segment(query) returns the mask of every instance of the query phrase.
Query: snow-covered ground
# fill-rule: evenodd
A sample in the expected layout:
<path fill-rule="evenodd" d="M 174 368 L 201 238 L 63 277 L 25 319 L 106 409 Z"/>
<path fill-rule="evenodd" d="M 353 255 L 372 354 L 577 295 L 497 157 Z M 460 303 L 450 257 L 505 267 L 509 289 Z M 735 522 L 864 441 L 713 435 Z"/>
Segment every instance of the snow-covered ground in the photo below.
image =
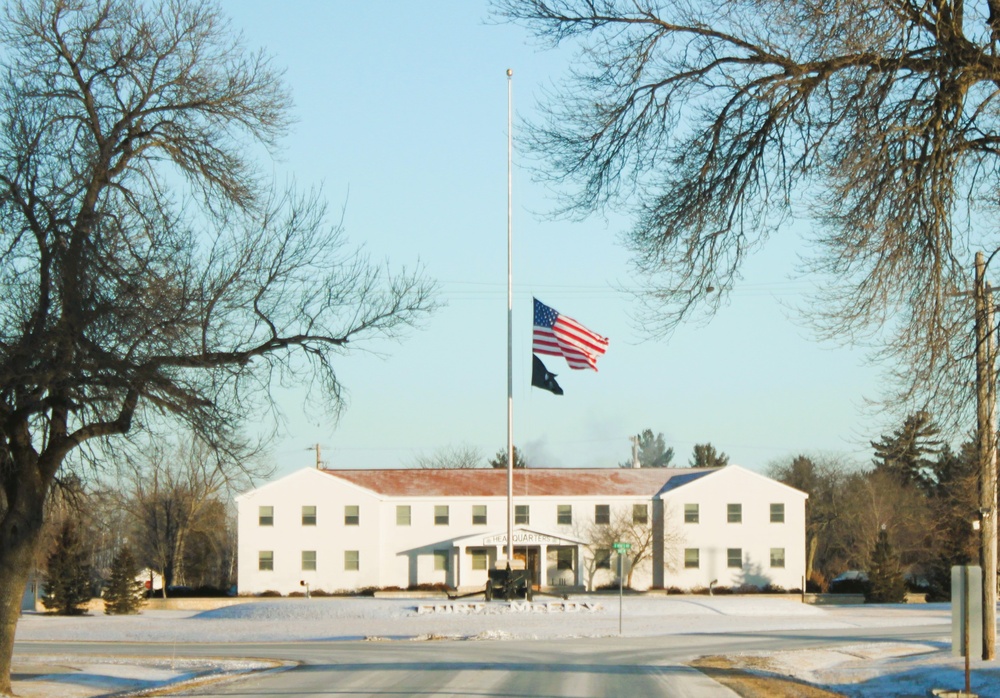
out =
<path fill-rule="evenodd" d="M 618 637 L 619 611 L 617 596 L 587 596 L 564 601 L 536 599 L 535 604 L 478 603 L 474 600 L 338 598 L 288 599 L 249 602 L 208 611 L 147 611 L 138 616 L 89 616 L 68 618 L 29 613 L 22 617 L 17 630 L 17 641 L 79 640 L 198 642 L 394 639 L 451 638 L 465 640 L 531 638 Z M 799 678 L 847 695 L 870 696 L 927 695 L 931 688 L 961 688 L 964 684 L 964 659 L 950 656 L 950 607 L 946 604 L 847 606 L 813 606 L 799 603 L 792 597 L 625 597 L 622 612 L 622 635 L 634 637 L 691 633 L 858 628 L 859 641 L 849 647 L 734 656 L 737 666 Z M 41 676 L 17 683 L 14 690 L 23 696 L 84 696 L 116 690 L 161 685 L 217 672 L 253 670 L 260 665 L 159 662 L 135 662 L 123 656 L 65 670 L 67 657 L 31 658 L 30 674 Z M 861 628 L 940 624 L 941 636 L 928 643 L 874 643 L 864 640 Z M 1000 698 L 1000 662 L 973 662 L 973 691 L 987 698 Z M 55 667 L 50 675 L 38 667 Z"/>

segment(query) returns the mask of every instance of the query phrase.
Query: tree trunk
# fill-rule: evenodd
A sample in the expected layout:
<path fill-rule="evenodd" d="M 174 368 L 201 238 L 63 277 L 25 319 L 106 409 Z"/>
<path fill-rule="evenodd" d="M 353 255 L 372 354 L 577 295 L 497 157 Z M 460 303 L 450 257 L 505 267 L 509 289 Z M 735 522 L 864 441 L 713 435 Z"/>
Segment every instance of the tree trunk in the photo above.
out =
<path fill-rule="evenodd" d="M 813 535 L 808 538 L 805 573 L 806 583 L 810 579 L 813 569 L 816 553 L 818 549 L 818 535 Z"/>
<path fill-rule="evenodd" d="M 35 478 L 23 478 L 13 501 L 8 501 L 9 508 L 0 524 L 0 695 L 13 695 L 11 683 L 11 667 L 16 627 L 20 614 L 20 606 L 34 562 L 34 558 L 43 522 L 43 507 L 45 499 L 45 491 Z"/>

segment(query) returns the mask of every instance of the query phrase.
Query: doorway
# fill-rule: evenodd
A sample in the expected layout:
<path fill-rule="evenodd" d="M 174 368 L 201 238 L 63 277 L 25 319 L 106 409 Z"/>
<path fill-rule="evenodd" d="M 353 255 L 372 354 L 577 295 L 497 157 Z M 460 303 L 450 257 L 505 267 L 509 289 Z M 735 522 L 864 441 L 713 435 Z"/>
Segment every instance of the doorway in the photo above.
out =
<path fill-rule="evenodd" d="M 519 560 L 525 563 L 525 569 L 530 570 L 532 577 L 534 590 L 539 590 L 541 586 L 540 561 L 540 551 L 538 547 L 523 547 L 519 548 L 514 548 L 514 559 Z"/>

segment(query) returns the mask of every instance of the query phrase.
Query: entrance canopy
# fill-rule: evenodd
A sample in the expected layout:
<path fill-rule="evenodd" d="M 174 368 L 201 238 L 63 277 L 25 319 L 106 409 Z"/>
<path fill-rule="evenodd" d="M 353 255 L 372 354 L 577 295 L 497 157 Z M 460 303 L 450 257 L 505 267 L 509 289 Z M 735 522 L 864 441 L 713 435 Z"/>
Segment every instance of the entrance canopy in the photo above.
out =
<path fill-rule="evenodd" d="M 531 529 L 521 526 L 513 529 L 513 543 L 517 546 L 574 546 L 587 545 L 588 542 L 577 538 Z M 500 531 L 463 537 L 454 539 L 453 544 L 458 548 L 503 546 L 507 544 L 507 531 Z"/>

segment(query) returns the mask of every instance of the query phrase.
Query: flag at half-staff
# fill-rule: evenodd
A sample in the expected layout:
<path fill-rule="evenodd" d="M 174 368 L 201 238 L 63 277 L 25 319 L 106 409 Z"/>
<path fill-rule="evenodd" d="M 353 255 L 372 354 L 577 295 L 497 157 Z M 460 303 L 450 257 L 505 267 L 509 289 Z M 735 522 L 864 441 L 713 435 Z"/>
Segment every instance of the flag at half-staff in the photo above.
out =
<path fill-rule="evenodd" d="M 556 374 L 549 372 L 542 362 L 537 356 L 533 355 L 533 364 L 531 385 L 551 392 L 557 395 L 563 395 L 564 391 L 555 380 Z"/>
<path fill-rule="evenodd" d="M 564 357 L 572 369 L 597 369 L 596 363 L 598 358 L 606 352 L 610 340 L 588 329 L 573 319 L 534 299 L 534 325 L 532 349 L 533 353 Z"/>

